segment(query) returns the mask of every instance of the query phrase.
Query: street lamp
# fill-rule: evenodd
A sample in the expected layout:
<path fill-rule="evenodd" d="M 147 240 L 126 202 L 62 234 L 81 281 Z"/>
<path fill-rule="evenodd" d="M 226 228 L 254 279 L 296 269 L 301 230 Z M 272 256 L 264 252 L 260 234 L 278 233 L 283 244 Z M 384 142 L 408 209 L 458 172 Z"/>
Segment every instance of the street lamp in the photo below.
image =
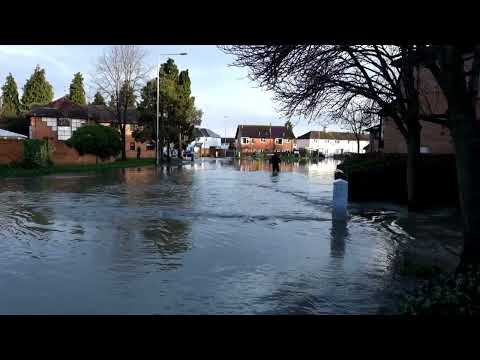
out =
<path fill-rule="evenodd" d="M 160 60 L 158 61 L 157 72 L 157 103 L 156 124 L 156 164 L 158 167 L 159 163 L 159 86 L 160 64 Z M 159 54 L 159 56 L 183 56 L 187 55 L 186 51 L 181 53 L 165 54 Z"/>

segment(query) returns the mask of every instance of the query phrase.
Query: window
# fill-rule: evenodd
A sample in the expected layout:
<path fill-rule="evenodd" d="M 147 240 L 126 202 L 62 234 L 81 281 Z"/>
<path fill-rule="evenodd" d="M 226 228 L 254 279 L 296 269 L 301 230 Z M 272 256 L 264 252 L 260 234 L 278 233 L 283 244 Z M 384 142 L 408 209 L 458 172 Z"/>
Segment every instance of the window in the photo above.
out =
<path fill-rule="evenodd" d="M 60 127 L 64 127 L 68 126 L 69 127 L 71 126 L 71 122 L 69 118 L 59 118 L 58 120 L 58 124 L 56 124 Z"/>
<path fill-rule="evenodd" d="M 340 143 L 340 141 L 339 140 L 335 140 L 335 143 Z"/>
<path fill-rule="evenodd" d="M 255 143 L 255 139 L 251 139 L 251 143 Z"/>
<path fill-rule="evenodd" d="M 283 139 L 281 138 L 276 138 L 275 141 L 276 144 L 281 145 L 282 145 Z"/>
<path fill-rule="evenodd" d="M 285 139 L 285 143 L 289 143 L 289 139 Z"/>
<path fill-rule="evenodd" d="M 249 138 L 245 137 L 242 137 L 241 139 L 241 143 L 244 144 L 248 144 L 249 142 Z"/>
<path fill-rule="evenodd" d="M 261 142 L 264 143 L 266 142 L 266 139 L 265 138 L 261 138 Z"/>
<path fill-rule="evenodd" d="M 420 153 L 423 154 L 430 154 L 432 151 L 430 147 L 428 146 L 421 146 L 420 149 Z"/>
<path fill-rule="evenodd" d="M 153 142 L 148 143 L 146 145 L 146 149 L 147 151 L 151 151 L 155 149 L 155 143 Z"/>
<path fill-rule="evenodd" d="M 136 143 L 132 142 L 130 144 L 130 150 L 135 150 L 135 144 Z"/>

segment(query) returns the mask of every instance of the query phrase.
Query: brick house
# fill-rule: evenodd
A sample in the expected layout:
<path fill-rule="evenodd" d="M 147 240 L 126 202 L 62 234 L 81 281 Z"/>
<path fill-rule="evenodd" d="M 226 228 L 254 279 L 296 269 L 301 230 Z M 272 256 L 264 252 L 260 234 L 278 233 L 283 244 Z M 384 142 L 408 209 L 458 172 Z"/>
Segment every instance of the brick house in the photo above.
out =
<path fill-rule="evenodd" d="M 236 149 L 238 151 L 242 154 L 251 154 L 257 152 L 265 152 L 269 153 L 278 151 L 279 152 L 289 152 L 293 151 L 295 143 L 295 137 L 292 131 L 288 130 L 285 126 L 259 125 L 238 125 L 235 137 Z"/>
<path fill-rule="evenodd" d="M 405 139 L 391 117 L 383 116 L 379 125 L 366 129 L 370 134 L 370 143 L 368 149 L 369 152 L 399 153 L 407 153 L 407 145 Z M 421 67 L 419 72 L 415 74 L 417 80 L 419 95 L 420 114 L 444 114 L 447 110 L 447 102 L 440 88 L 437 84 L 432 74 L 428 69 Z M 453 141 L 449 129 L 444 125 L 420 120 L 421 131 L 420 136 L 420 153 L 443 154 L 453 154 L 454 150 Z"/>
<path fill-rule="evenodd" d="M 59 141 L 64 141 L 69 139 L 75 130 L 84 125 L 97 123 L 106 126 L 118 126 L 118 121 L 114 113 L 109 110 L 105 105 L 93 105 L 81 106 L 72 102 L 65 97 L 61 97 L 45 106 L 33 106 L 31 110 L 27 115 L 30 120 L 30 138 L 35 139 L 47 139 Z M 126 140 L 126 149 L 127 157 L 132 158 L 137 157 L 137 148 L 141 149 L 141 158 L 155 157 L 154 144 L 138 142 L 133 138 L 132 133 L 138 126 L 139 112 L 135 109 L 131 109 L 127 111 Z"/>

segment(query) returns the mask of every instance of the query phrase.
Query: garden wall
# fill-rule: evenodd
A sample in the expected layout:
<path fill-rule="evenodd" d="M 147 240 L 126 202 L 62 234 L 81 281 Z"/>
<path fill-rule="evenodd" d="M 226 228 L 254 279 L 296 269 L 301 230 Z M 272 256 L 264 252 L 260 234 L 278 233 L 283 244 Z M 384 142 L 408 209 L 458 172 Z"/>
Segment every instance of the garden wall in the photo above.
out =
<path fill-rule="evenodd" d="M 50 140 L 51 149 L 50 158 L 55 165 L 78 165 L 95 164 L 97 161 L 97 157 L 93 155 L 87 154 L 82 156 L 73 148 L 68 147 L 66 144 L 60 141 Z M 6 139 L 8 140 L 0 140 L 0 164 L 9 164 L 15 161 L 21 161 L 23 158 L 23 140 Z M 103 161 L 98 158 L 98 163 L 105 162 L 114 162 L 113 158 Z"/>
<path fill-rule="evenodd" d="M 0 164 L 9 164 L 12 162 L 21 160 L 23 156 L 23 140 L 11 139 L 0 139 Z"/>

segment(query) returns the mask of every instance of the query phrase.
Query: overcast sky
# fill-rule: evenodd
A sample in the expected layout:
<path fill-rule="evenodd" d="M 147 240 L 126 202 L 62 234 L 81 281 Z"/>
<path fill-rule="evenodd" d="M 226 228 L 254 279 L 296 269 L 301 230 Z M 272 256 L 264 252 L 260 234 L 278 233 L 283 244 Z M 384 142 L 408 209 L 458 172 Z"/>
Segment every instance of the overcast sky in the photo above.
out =
<path fill-rule="evenodd" d="M 283 125 L 287 119 L 277 110 L 279 106 L 272 101 L 272 94 L 261 89 L 246 78 L 247 70 L 227 66 L 233 62 L 232 57 L 223 53 L 216 46 L 165 46 L 145 46 L 148 53 L 147 64 L 154 67 L 158 59 L 164 63 L 168 57 L 159 55 L 163 53 L 172 53 L 187 52 L 188 56 L 178 56 L 174 58 L 180 70 L 188 69 L 192 84 L 192 94 L 196 99 L 196 105 L 204 112 L 202 126 L 211 129 L 222 136 L 234 137 L 237 124 L 262 124 Z M 47 80 L 53 85 L 55 99 L 67 93 L 74 73 L 81 72 L 84 76 L 87 95 L 90 99 L 96 91 L 91 86 L 90 77 L 97 59 L 107 47 L 94 45 L 72 46 L 71 45 L 25 46 L 0 45 L 0 81 L 3 86 L 9 71 L 13 74 L 19 88 L 20 97 L 26 80 L 32 73 L 37 64 L 46 69 Z M 299 136 L 310 130 L 320 130 L 320 125 L 310 124 L 299 118 L 293 118 L 292 122 L 297 124 L 294 129 L 295 136 Z"/>

